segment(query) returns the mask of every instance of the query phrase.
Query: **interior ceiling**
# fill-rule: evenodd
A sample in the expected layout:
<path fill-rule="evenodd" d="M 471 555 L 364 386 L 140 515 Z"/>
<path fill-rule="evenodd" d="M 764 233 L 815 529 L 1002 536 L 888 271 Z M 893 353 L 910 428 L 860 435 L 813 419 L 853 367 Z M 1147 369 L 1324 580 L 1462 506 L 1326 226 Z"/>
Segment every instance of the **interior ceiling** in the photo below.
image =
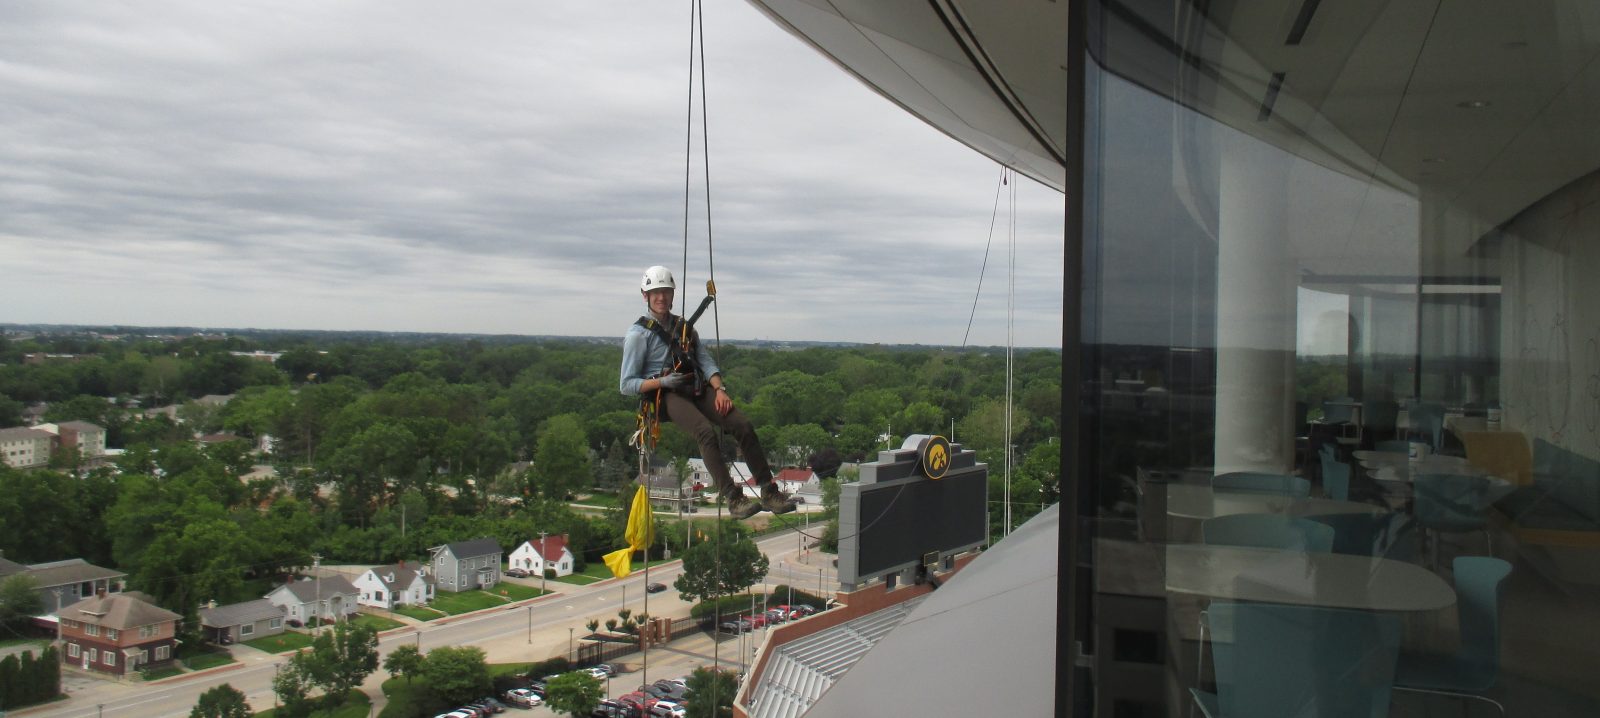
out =
<path fill-rule="evenodd" d="M 1444 256 L 1463 256 L 1484 233 L 1571 181 L 1600 167 L 1600 62 L 1600 4 L 1589 0 L 1536 0 L 1461 2 L 1397 0 L 1106 0 L 1094 45 L 1098 60 L 1111 72 L 1328 168 L 1422 200 L 1423 226 L 1452 228 L 1432 240 Z M 1064 186 L 1067 0 L 749 0 L 887 98 L 963 143 L 1058 190 Z"/>

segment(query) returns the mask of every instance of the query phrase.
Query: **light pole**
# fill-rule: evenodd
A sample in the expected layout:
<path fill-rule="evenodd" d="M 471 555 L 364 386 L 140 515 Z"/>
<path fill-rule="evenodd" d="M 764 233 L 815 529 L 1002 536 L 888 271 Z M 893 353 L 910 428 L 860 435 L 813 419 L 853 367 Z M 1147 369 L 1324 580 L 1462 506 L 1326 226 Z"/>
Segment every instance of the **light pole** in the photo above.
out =
<path fill-rule="evenodd" d="M 569 647 L 568 658 L 569 662 L 575 662 L 574 647 L 574 629 L 569 626 Z"/>
<path fill-rule="evenodd" d="M 546 585 L 545 580 L 546 572 L 545 567 L 549 560 L 547 546 L 545 538 L 548 532 L 540 531 L 541 541 L 540 547 L 541 557 L 540 567 L 541 589 L 541 596 L 546 592 Z"/>
<path fill-rule="evenodd" d="M 534 606 L 530 605 L 529 604 L 527 615 L 527 643 L 531 646 L 532 611 Z"/>

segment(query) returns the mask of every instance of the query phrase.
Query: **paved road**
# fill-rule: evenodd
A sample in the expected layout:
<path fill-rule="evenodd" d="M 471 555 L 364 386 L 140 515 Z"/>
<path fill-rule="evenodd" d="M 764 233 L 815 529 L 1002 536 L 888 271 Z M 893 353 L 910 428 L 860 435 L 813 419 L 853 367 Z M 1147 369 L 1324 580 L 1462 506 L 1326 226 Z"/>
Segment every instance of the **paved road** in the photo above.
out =
<path fill-rule="evenodd" d="M 690 604 L 681 600 L 670 584 L 681 572 L 680 562 L 650 569 L 648 581 L 668 584 L 668 591 L 646 596 L 644 572 L 585 586 L 552 584 L 561 592 L 500 609 L 430 622 L 417 628 L 396 629 L 380 637 L 379 651 L 385 655 L 399 645 L 414 643 L 425 651 L 439 646 L 474 645 L 483 649 L 492 663 L 536 661 L 567 654 L 574 638 L 588 631 L 584 625 L 591 617 L 603 621 L 624 607 L 665 617 L 687 617 Z M 66 718 L 184 718 L 203 692 L 225 682 L 244 692 L 257 711 L 275 706 L 270 680 L 285 658 L 235 645 L 236 664 L 153 684 L 116 682 L 109 680 L 78 680 L 67 686 L 69 700 L 41 707 L 10 712 L 10 716 Z M 814 553 L 798 557 L 798 534 L 784 532 L 758 539 L 758 545 L 773 563 L 768 579 L 773 584 L 791 582 L 798 586 L 837 586 L 830 555 Z M 701 633 L 650 652 L 649 680 L 684 675 L 696 665 L 712 663 L 709 656 L 716 655 L 725 665 L 738 663 L 737 638 L 717 643 Z M 629 672 L 610 681 L 613 694 L 620 695 L 645 682 L 643 661 L 626 660 Z M 380 668 L 362 687 L 378 704 L 383 701 L 378 685 L 389 676 Z"/>

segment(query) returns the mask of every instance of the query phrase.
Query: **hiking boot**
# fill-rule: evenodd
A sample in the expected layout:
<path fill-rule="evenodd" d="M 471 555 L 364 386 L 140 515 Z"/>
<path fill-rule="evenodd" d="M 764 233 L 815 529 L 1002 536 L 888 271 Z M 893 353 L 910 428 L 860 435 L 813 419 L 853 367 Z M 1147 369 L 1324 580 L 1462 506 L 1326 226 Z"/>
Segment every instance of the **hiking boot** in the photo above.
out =
<path fill-rule="evenodd" d="M 760 508 L 769 511 L 775 515 L 792 512 L 797 509 L 796 502 L 788 495 L 784 493 L 773 483 L 769 482 L 763 486 L 761 493 Z"/>
<path fill-rule="evenodd" d="M 746 519 L 760 512 L 764 508 L 761 504 L 748 498 L 741 494 L 726 497 L 726 502 L 729 513 L 736 519 Z"/>

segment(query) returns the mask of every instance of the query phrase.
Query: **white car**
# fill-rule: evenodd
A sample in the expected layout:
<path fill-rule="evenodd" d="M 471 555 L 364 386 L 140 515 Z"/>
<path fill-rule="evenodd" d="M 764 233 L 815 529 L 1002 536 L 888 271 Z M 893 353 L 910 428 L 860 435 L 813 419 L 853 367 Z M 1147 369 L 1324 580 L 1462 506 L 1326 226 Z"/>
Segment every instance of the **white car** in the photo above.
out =
<path fill-rule="evenodd" d="M 596 666 L 585 669 L 590 675 L 597 679 L 603 680 L 607 678 L 611 675 L 609 672 L 602 668 Z"/>
<path fill-rule="evenodd" d="M 474 714 L 470 712 L 462 710 L 456 710 L 451 712 L 438 715 L 434 718 L 473 718 Z"/>
<path fill-rule="evenodd" d="M 513 702 L 531 707 L 541 705 L 544 701 L 537 693 L 525 688 L 515 688 L 506 692 L 506 697 Z"/>
<path fill-rule="evenodd" d="M 669 701 L 662 700 L 656 702 L 652 707 L 650 711 L 652 715 L 661 718 L 685 718 L 686 714 L 686 709 L 682 706 L 676 703 Z"/>

